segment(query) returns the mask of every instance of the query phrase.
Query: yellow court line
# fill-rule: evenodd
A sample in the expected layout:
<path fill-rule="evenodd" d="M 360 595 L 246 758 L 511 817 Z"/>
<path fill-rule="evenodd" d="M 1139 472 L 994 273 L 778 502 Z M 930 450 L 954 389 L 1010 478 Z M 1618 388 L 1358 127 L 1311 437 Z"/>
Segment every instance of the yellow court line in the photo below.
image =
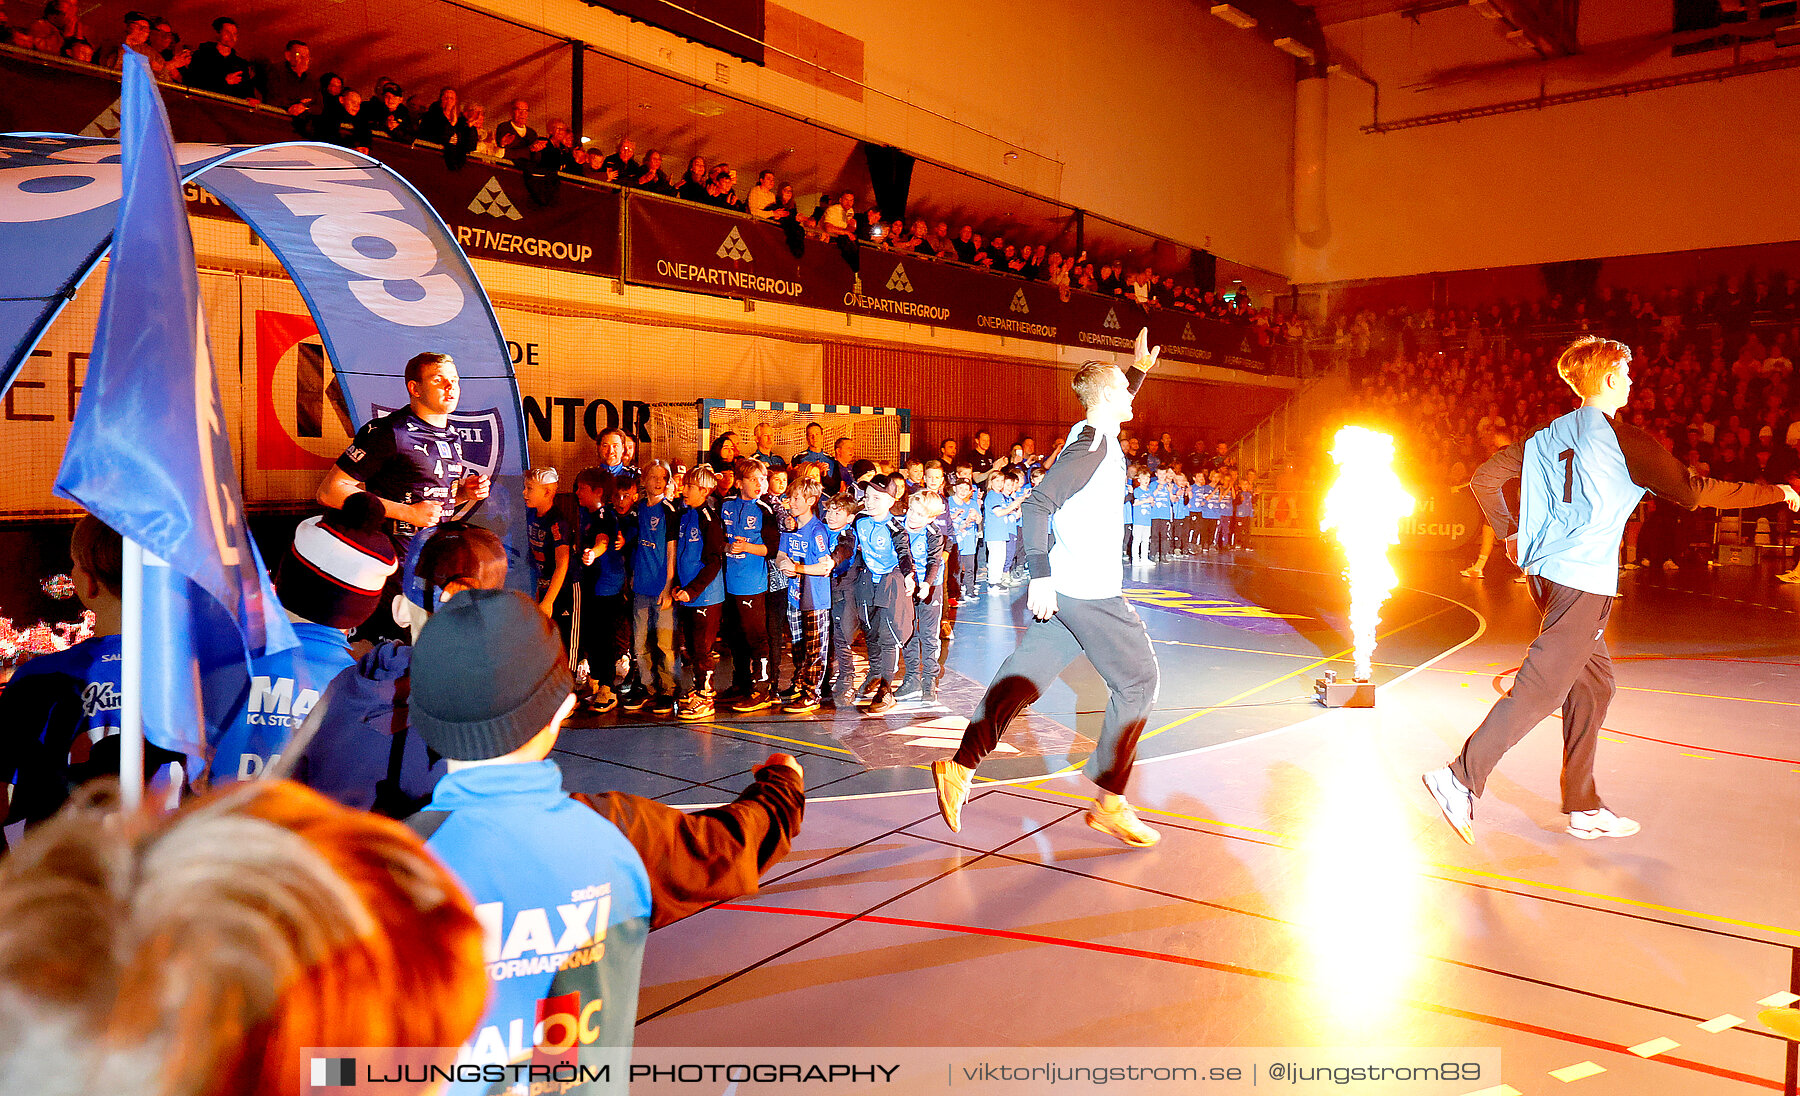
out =
<path fill-rule="evenodd" d="M 1800 929 L 1770 925 L 1609 894 L 1451 864 L 1429 863 L 1424 866 L 1434 871 L 1457 872 L 1503 882 L 1542 889 L 1669 914 L 1800 938 Z M 1206 818 L 1134 803 L 1133 808 L 1139 813 L 1252 832 L 1274 838 L 1290 851 L 1298 851 L 1297 841 L 1292 835 L 1219 819 Z M 1043 792 L 1073 799 L 1089 798 L 1047 787 Z"/>
<path fill-rule="evenodd" d="M 1141 736 L 1139 743 L 1216 711 L 1230 706 L 1243 699 L 1331 662 L 1340 660 L 1355 651 L 1353 646 L 1335 655 L 1320 658 L 1281 676 L 1260 684 L 1206 708 L 1200 709 Z M 1378 641 L 1392 636 L 1452 611 L 1453 606 L 1405 624 L 1377 637 Z M 1046 780 L 1079 771 L 1081 767 L 1072 765 L 1045 776 Z M 1041 786 L 1041 782 L 1023 786 L 1035 789 Z"/>
<path fill-rule="evenodd" d="M 715 729 L 731 731 L 795 745 L 812 750 L 822 750 L 840 753 L 856 758 L 854 751 L 804 740 L 799 740 L 758 731 L 715 723 L 710 725 Z"/>

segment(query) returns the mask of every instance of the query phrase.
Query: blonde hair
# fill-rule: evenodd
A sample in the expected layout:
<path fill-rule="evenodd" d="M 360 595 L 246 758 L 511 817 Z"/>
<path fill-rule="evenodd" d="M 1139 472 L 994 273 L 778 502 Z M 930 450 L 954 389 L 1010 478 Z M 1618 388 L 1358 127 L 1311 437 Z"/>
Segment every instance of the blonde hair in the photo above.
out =
<path fill-rule="evenodd" d="M 344 1046 L 456 1047 L 466 1040 L 483 1013 L 487 991 L 479 925 L 459 884 L 410 831 L 396 822 L 343 807 L 295 783 L 265 780 L 236 784 L 206 795 L 175 814 L 121 813 L 111 784 L 92 784 L 0 862 L 0 1077 L 32 1076 L 36 1094 L 107 1092 L 119 1096 L 218 1096 L 251 1092 L 281 1096 L 300 1093 L 302 1048 Z"/>
<path fill-rule="evenodd" d="M 1072 380 L 1072 386 L 1084 409 L 1091 409 L 1111 382 L 1113 376 L 1118 374 L 1117 367 L 1110 364 L 1094 361 L 1088 361 L 1077 371 Z"/>
<path fill-rule="evenodd" d="M 789 498 L 803 498 L 809 505 L 817 503 L 824 492 L 820 483 L 802 479 L 789 485 L 785 495 Z"/>
<path fill-rule="evenodd" d="M 684 488 L 703 488 L 709 491 L 715 488 L 719 481 L 712 468 L 706 464 L 700 464 L 689 470 L 686 475 L 684 483 Z"/>
<path fill-rule="evenodd" d="M 1598 395 L 1607 375 L 1631 360 L 1631 351 L 1625 344 L 1590 334 L 1577 339 L 1559 356 L 1556 367 L 1558 374 L 1583 399 Z"/>

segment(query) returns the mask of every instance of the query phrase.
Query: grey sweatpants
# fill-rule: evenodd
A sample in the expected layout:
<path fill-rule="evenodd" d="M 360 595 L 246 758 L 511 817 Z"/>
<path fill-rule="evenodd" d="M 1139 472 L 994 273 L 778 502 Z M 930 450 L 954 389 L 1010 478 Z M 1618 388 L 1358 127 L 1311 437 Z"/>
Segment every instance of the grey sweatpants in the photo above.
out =
<path fill-rule="evenodd" d="M 1526 655 L 1507 696 L 1496 702 L 1450 768 L 1455 777 L 1478 797 L 1483 794 L 1488 777 L 1504 755 L 1544 718 L 1560 708 L 1564 741 L 1561 787 L 1563 813 L 1599 809 L 1603 804 L 1597 792 L 1593 772 L 1599 733 L 1614 692 L 1614 674 L 1603 635 L 1615 598 L 1577 590 L 1534 575 L 1528 577 L 1529 591 L 1543 614 L 1541 630 Z"/>
<path fill-rule="evenodd" d="M 1078 655 L 1085 653 L 1110 690 L 1101 737 L 1083 772 L 1105 791 L 1122 795 L 1129 781 L 1137 746 L 1158 691 L 1159 670 L 1144 624 L 1123 596 L 1092 601 L 1059 596 L 1057 612 L 1047 621 L 1033 621 L 996 674 L 966 730 L 955 761 L 973 770 L 995 748 L 1008 726 L 1022 709 L 1036 700 Z"/>

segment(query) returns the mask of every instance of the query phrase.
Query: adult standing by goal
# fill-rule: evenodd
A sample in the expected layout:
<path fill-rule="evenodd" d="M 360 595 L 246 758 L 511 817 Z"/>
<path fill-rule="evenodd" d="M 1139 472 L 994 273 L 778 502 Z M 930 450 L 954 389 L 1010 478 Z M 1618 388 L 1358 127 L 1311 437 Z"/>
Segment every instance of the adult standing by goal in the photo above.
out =
<path fill-rule="evenodd" d="M 940 811 L 952 831 L 960 831 L 960 815 L 975 770 L 1021 710 L 1037 699 L 1076 656 L 1085 653 L 1111 691 L 1100 740 L 1083 771 L 1101 790 L 1086 818 L 1088 825 L 1136 848 L 1155 845 L 1161 835 L 1140 821 L 1124 797 L 1140 738 L 1158 690 L 1158 665 L 1145 626 L 1123 595 L 1119 545 L 1123 535 L 1121 501 L 1126 489 L 1126 462 L 1118 438 L 1120 426 L 1131 419 L 1133 398 L 1161 351 L 1149 348 L 1147 328 L 1138 334 L 1134 364 L 1127 373 L 1110 364 L 1089 361 L 1076 373 L 1072 385 L 1087 414 L 1072 430 L 1059 458 L 1023 505 L 1021 533 L 1030 579 L 1026 601 L 1034 619 L 982 698 L 954 758 L 932 764 Z"/>

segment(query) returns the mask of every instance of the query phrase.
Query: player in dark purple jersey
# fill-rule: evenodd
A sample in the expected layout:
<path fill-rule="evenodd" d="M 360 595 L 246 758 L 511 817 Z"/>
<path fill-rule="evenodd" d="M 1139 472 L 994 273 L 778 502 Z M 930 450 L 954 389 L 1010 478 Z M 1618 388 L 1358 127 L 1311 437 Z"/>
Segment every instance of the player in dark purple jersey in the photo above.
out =
<path fill-rule="evenodd" d="M 463 461 L 460 436 L 449 424 L 449 416 L 457 407 L 460 395 L 459 376 L 450 355 L 426 351 L 409 360 L 404 371 L 410 406 L 367 421 L 319 486 L 317 501 L 336 510 L 352 495 L 363 490 L 381 500 L 393 534 L 401 551 L 418 531 L 452 518 L 464 518 L 490 491 L 489 477 L 469 469 Z"/>

